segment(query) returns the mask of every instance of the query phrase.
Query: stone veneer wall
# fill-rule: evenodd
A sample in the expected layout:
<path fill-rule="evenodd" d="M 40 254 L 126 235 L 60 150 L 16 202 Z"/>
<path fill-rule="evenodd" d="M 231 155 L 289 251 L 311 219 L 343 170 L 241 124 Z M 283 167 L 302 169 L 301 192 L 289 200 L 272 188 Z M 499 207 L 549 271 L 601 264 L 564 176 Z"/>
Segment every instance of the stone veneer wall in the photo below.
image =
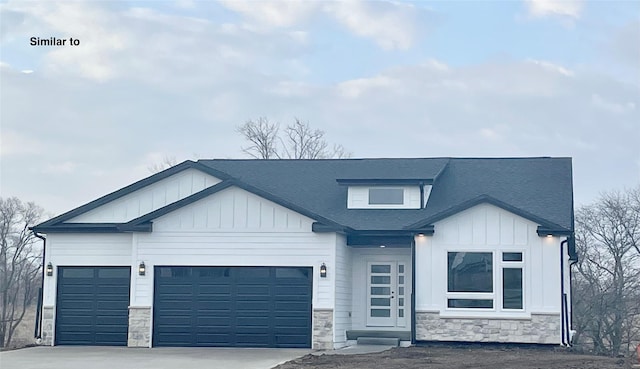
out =
<path fill-rule="evenodd" d="M 476 318 L 442 318 L 438 312 L 416 312 L 416 339 L 428 341 L 461 341 L 484 342 L 530 343 L 547 344 L 561 344 L 561 323 L 560 314 L 532 314 L 530 319 Z"/>
<path fill-rule="evenodd" d="M 129 307 L 129 318 L 128 341 L 128 347 L 150 347 L 151 307 Z"/>
<path fill-rule="evenodd" d="M 42 330 L 41 345 L 46 345 L 50 346 L 53 345 L 54 325 L 54 306 L 44 306 L 42 310 Z"/>
<path fill-rule="evenodd" d="M 312 345 L 312 349 L 327 350 L 333 349 L 333 309 L 315 309 L 313 312 L 313 322 Z"/>

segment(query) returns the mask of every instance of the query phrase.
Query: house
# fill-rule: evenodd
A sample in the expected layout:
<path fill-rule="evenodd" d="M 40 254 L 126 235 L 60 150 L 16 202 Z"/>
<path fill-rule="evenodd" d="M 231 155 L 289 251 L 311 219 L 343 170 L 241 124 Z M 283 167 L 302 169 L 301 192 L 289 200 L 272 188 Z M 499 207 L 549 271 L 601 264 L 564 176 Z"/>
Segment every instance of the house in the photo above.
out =
<path fill-rule="evenodd" d="M 535 158 L 441 158 L 313 160 L 201 160 L 181 163 L 38 225 L 32 229 L 46 239 L 42 319 L 43 343 L 49 345 L 126 345 L 132 347 L 182 346 L 294 347 L 339 348 L 364 337 L 396 338 L 404 342 L 451 341 L 569 344 L 571 327 L 570 263 L 577 258 L 573 241 L 572 159 L 539 157 Z"/>

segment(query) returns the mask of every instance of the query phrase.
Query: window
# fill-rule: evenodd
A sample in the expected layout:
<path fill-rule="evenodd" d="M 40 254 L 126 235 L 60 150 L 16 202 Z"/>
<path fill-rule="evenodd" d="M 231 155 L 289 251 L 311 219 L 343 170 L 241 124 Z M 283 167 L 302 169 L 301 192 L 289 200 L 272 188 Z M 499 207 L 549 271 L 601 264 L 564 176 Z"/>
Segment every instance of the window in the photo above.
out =
<path fill-rule="evenodd" d="M 467 293 L 463 298 L 449 298 L 446 305 L 451 308 L 493 308 L 493 299 L 488 299 L 484 296 L 478 295 L 474 296 L 475 293 L 493 293 L 493 256 L 491 252 L 448 252 L 448 270 L 447 291 L 450 293 Z"/>
<path fill-rule="evenodd" d="M 522 268 L 503 268 L 503 309 L 522 309 L 523 307 L 522 271 Z"/>
<path fill-rule="evenodd" d="M 368 201 L 369 205 L 400 205 L 404 204 L 404 189 L 400 188 L 369 188 L 369 199 Z"/>
<path fill-rule="evenodd" d="M 524 310 L 523 280 L 524 258 L 522 252 L 501 252 L 494 262 L 493 252 L 447 252 L 447 307 L 455 309 L 489 309 L 505 311 Z"/>
<path fill-rule="evenodd" d="M 493 266 L 492 253 L 488 252 L 479 253 L 477 252 L 448 252 L 448 292 L 493 292 Z"/>
<path fill-rule="evenodd" d="M 523 254 L 520 252 L 506 252 L 502 254 L 502 307 L 506 310 L 521 310 L 524 308 L 523 293 Z"/>

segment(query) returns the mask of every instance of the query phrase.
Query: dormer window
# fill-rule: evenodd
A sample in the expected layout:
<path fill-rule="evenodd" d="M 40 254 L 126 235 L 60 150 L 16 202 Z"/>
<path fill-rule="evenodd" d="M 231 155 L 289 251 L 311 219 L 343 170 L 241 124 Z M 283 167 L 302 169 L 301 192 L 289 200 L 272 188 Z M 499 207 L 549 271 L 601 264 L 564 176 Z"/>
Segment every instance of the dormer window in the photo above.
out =
<path fill-rule="evenodd" d="M 388 178 L 382 179 L 350 178 L 352 179 L 339 179 L 335 180 L 341 185 L 348 186 L 347 191 L 347 209 L 420 209 L 426 206 L 431 190 L 433 179 L 428 179 L 410 178 L 392 179 Z"/>
<path fill-rule="evenodd" d="M 368 188 L 368 205 L 404 205 L 404 188 L 396 188 L 386 187 L 384 188 Z"/>

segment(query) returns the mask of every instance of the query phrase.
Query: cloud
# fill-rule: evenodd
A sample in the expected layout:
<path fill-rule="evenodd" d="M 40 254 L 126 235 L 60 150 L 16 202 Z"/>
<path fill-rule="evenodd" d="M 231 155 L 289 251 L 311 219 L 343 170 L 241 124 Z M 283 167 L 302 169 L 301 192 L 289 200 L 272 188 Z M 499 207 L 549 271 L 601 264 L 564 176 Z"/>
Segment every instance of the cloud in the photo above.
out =
<path fill-rule="evenodd" d="M 74 162 L 70 161 L 66 161 L 61 163 L 54 163 L 46 165 L 43 171 L 44 174 L 50 174 L 54 175 L 59 174 L 69 174 L 73 173 L 78 166 L 78 164 Z"/>
<path fill-rule="evenodd" d="M 265 26 L 282 27 L 289 27 L 306 22 L 313 12 L 321 7 L 321 3 L 313 1 L 247 1 L 223 0 L 219 2 L 229 9 L 242 14 L 257 23 Z"/>
<path fill-rule="evenodd" d="M 625 103 L 612 102 L 602 98 L 599 94 L 594 93 L 591 100 L 594 106 L 614 114 L 623 114 L 627 113 L 632 112 L 636 109 L 636 104 L 630 101 Z"/>
<path fill-rule="evenodd" d="M 313 66 L 306 57 L 313 55 L 312 29 L 244 23 L 217 23 L 208 19 L 167 14 L 159 10 L 72 2 L 62 8 L 46 3 L 18 3 L 13 11 L 20 12 L 33 31 L 12 27 L 11 37 L 25 37 L 34 32 L 45 35 L 66 34 L 64 23 L 50 19 L 46 9 L 77 23 L 69 30 L 88 40 L 113 27 L 115 38 L 103 45 L 84 44 L 97 49 L 67 56 L 52 56 L 47 48 L 42 61 L 33 66 L 37 73 L 21 74 L 23 67 L 8 59 L 0 68 L 2 119 L 2 192 L 41 202 L 48 210 L 58 213 L 129 184 L 149 174 L 148 167 L 164 156 L 214 158 L 242 157 L 242 142 L 234 127 L 248 119 L 263 115 L 287 125 L 296 116 L 325 131 L 330 142 L 340 143 L 359 157 L 440 156 L 574 156 L 577 202 L 584 202 L 601 190 L 638 181 L 637 123 L 640 119 L 640 87 L 592 72 L 586 67 L 576 68 L 545 59 L 494 59 L 481 63 L 455 64 L 430 56 L 389 67 L 350 72 L 333 58 L 331 66 Z M 395 35 L 386 42 L 395 49 L 415 42 L 414 38 Z M 73 17 L 85 7 L 90 6 L 86 22 Z M 361 36 L 374 41 L 384 36 L 369 30 Z M 76 170 L 61 176 L 43 172 L 54 170 Z M 368 3 L 360 6 L 381 9 L 389 4 Z M 599 182 L 592 181 L 593 172 L 599 173 Z"/>
<path fill-rule="evenodd" d="M 583 6 L 583 0 L 525 0 L 525 1 L 529 14 L 535 17 L 560 16 L 572 18 L 576 19 L 580 18 Z"/>
<path fill-rule="evenodd" d="M 528 62 L 532 63 L 548 70 L 556 72 L 565 76 L 570 77 L 574 76 L 575 73 L 571 70 L 567 69 L 567 68 L 547 61 L 543 61 L 539 60 L 529 59 Z"/>
<path fill-rule="evenodd" d="M 231 1 L 220 1 L 225 7 L 243 15 L 255 24 L 265 27 L 287 27 L 302 26 L 309 22 L 315 16 L 322 14 L 339 23 L 355 35 L 372 40 L 384 50 L 406 50 L 412 47 L 422 30 L 419 25 L 429 16 L 427 9 L 413 4 L 390 1 L 380 1 L 374 2 L 358 0 L 331 2 L 295 1 L 267 1 L 253 2 Z"/>
<path fill-rule="evenodd" d="M 348 29 L 356 35 L 374 40 L 383 50 L 407 50 L 413 45 L 418 34 L 417 24 L 421 9 L 412 4 L 395 2 L 375 2 L 353 1 L 327 3 L 325 10 Z"/>

